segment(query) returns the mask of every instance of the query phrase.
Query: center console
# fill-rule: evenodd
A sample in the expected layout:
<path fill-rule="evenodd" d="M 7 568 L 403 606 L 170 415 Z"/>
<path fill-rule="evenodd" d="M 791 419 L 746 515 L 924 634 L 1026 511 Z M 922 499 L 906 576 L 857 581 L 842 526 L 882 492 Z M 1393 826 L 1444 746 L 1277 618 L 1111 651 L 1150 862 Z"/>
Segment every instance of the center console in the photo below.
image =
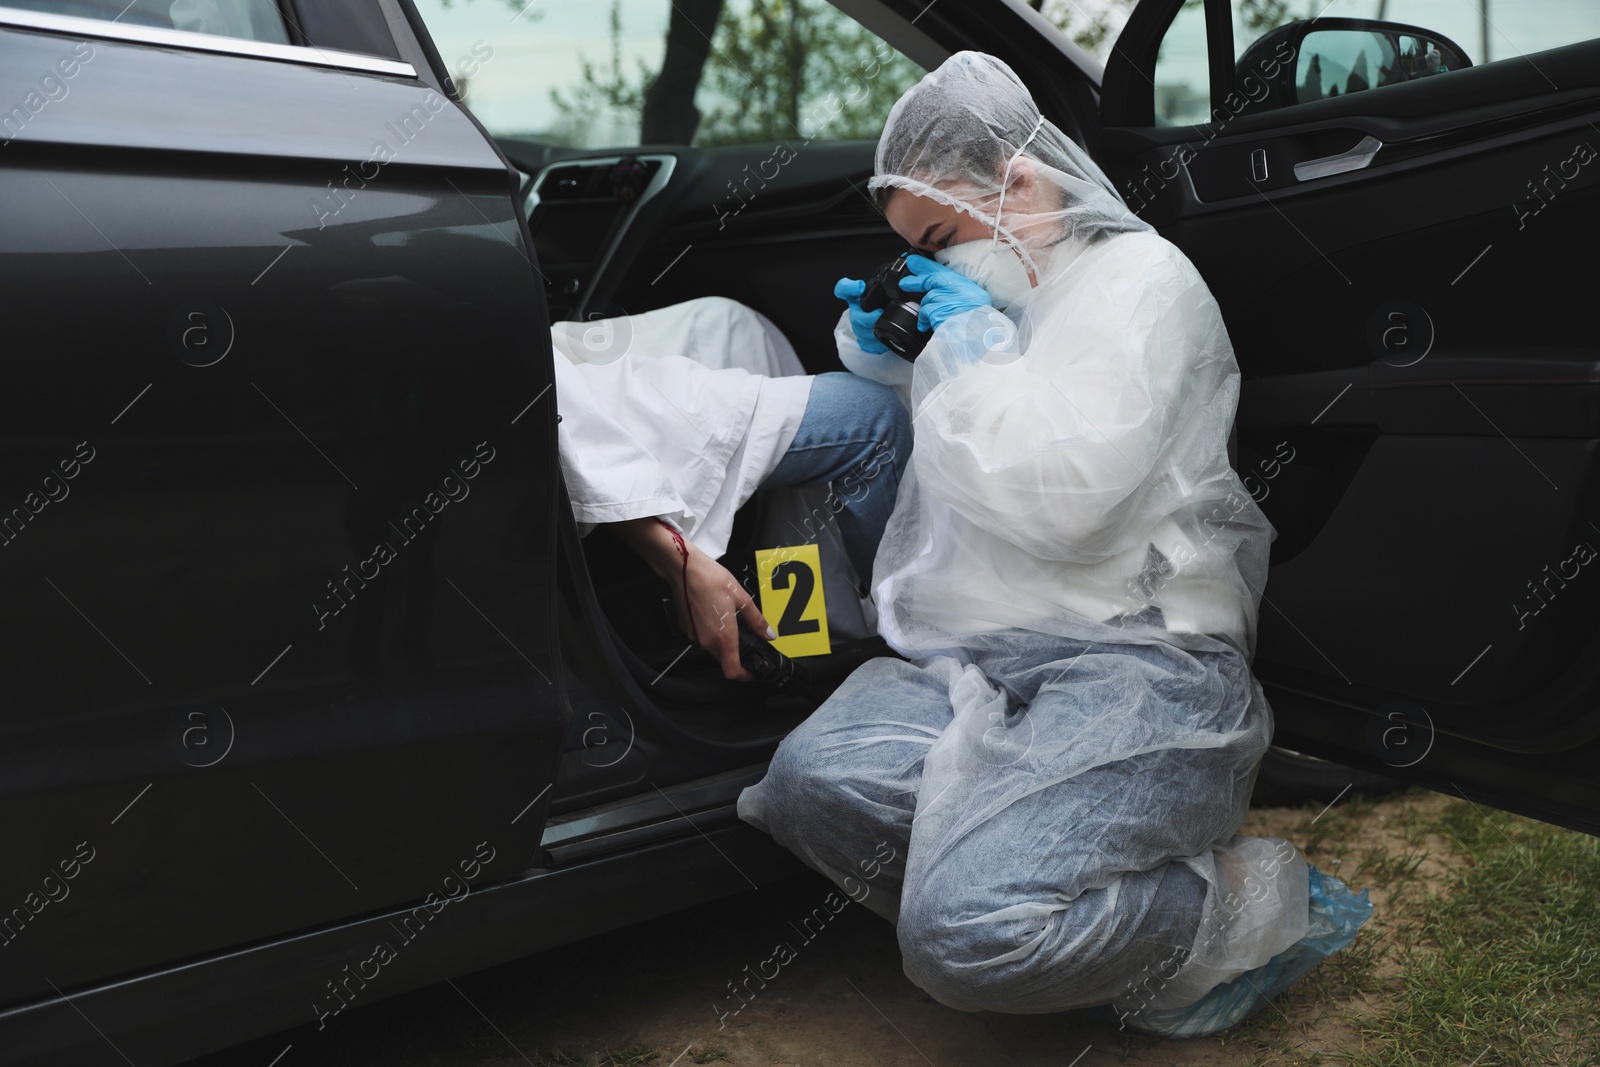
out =
<path fill-rule="evenodd" d="M 553 163 L 540 170 L 531 180 L 525 206 L 541 272 L 544 276 L 551 321 L 583 318 L 597 279 L 603 275 L 639 210 L 666 186 L 674 169 L 675 157 L 664 154 L 639 154 L 580 159 Z"/>

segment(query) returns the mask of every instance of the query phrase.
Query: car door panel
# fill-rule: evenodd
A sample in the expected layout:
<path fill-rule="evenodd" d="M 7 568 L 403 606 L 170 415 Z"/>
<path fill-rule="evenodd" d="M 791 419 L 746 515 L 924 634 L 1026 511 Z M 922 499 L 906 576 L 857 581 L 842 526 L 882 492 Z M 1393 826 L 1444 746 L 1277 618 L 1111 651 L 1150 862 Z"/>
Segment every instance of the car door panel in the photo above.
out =
<path fill-rule="evenodd" d="M 770 317 L 791 340 L 807 369 L 815 372 L 840 369 L 831 332 L 843 305 L 831 295 L 834 283 L 843 274 L 863 275 L 904 249 L 865 192 L 875 146 L 870 140 L 807 144 L 800 140 L 701 148 L 645 145 L 631 154 L 640 160 L 671 159 L 669 178 L 617 227 L 602 218 L 583 235 L 603 254 L 604 264 L 585 264 L 564 274 L 552 265 L 546 282 L 556 291 L 552 306 L 574 305 L 571 315 L 587 318 L 639 313 L 700 296 L 718 295 L 738 300 Z M 508 142 L 508 154 L 527 172 L 618 159 L 618 151 L 540 151 Z M 569 258 L 577 225 L 553 224 L 547 215 L 531 220 L 541 263 Z M 539 213 L 595 208 L 587 203 L 571 208 L 546 202 Z"/>
<path fill-rule="evenodd" d="M 790 154 L 777 143 L 717 147 L 643 146 L 636 150 L 557 150 L 509 139 L 504 148 L 527 177 L 530 222 L 552 308 L 592 318 L 641 313 L 699 297 L 733 298 L 768 315 L 794 344 L 802 362 L 812 372 L 840 369 L 832 333 L 843 305 L 831 293 L 842 273 L 864 274 L 903 248 L 863 190 L 874 146 L 871 142 L 817 143 Z M 653 573 L 603 530 L 582 538 L 567 526 L 559 581 L 563 655 L 574 722 L 551 807 L 563 813 L 700 777 L 765 757 L 807 709 L 798 702 L 773 701 L 744 685 L 664 674 L 682 658 L 681 637 L 668 628 Z M 602 359 L 615 350 L 647 354 L 646 340 L 596 328 L 585 336 Z M 616 186 L 633 161 L 656 167 L 642 191 L 617 195 Z M 756 506 L 744 508 L 734 538 L 740 544 L 755 534 Z M 660 663 L 648 659 L 662 640 L 671 646 Z"/>
<path fill-rule="evenodd" d="M 1600 826 L 1590 755 L 1600 731 L 1600 633 L 1583 586 L 1600 516 L 1600 363 L 1587 280 L 1573 255 L 1600 239 L 1600 165 L 1576 161 L 1600 144 L 1600 44 L 1579 43 L 1530 57 L 1264 113 L 1218 104 L 1211 126 L 1159 128 L 1138 120 L 1149 92 L 1135 91 L 1135 63 L 1175 4 L 1139 7 L 1105 75 L 1103 162 L 1127 202 L 1186 252 L 1206 278 L 1223 311 L 1244 377 L 1237 421 L 1239 473 L 1279 532 L 1263 604 L 1255 669 L 1274 704 L 1282 743 L 1448 789 L 1453 785 L 1569 825 Z M 1347 151 L 1369 136 L 1382 144 L 1361 167 L 1309 180 L 1296 176 L 1294 166 Z M 1383 729 L 1395 709 L 1433 744 L 1429 757 L 1386 750 Z"/>
<path fill-rule="evenodd" d="M 38 73 L 82 41 L 93 49 L 69 89 L 10 138 L 0 159 L 0 195 L 7 206 L 0 262 L 9 304 L 25 318 L 7 362 L 3 488 L 7 508 L 53 492 L 60 499 L 9 517 L 0 584 L 15 620 L 6 645 L 11 697 L 0 720 L 0 801 L 11 837 L 0 914 L 8 956 L 0 1002 L 10 1005 L 424 898 L 486 839 L 498 854 L 477 880 L 512 878 L 534 860 L 544 807 L 528 805 L 554 774 L 565 712 L 556 684 L 553 590 L 554 413 L 533 403 L 550 385 L 542 307 L 503 161 L 458 108 L 404 74 L 340 68 L 331 56 L 292 62 L 108 39 L 122 30 L 88 22 L 80 37 L 0 27 L 0 100 L 21 100 Z M 94 855 L 64 887 L 60 876 L 81 841 Z"/>
<path fill-rule="evenodd" d="M 748 890 L 752 881 L 763 886 L 796 873 L 797 861 L 777 843 L 737 821 L 731 800 L 714 810 L 698 810 L 686 796 L 670 789 L 666 797 L 695 814 L 680 834 L 660 834 L 629 849 L 596 850 L 600 855 L 561 863 L 556 870 L 524 870 L 507 882 L 493 881 L 441 909 L 422 927 L 411 908 L 384 910 L 290 939 L 281 939 L 158 970 L 143 981 L 107 983 L 63 999 L 0 1010 L 7 1067 L 112 1067 L 130 1062 L 146 1067 L 181 1063 L 260 1034 L 316 1023 L 308 1040 L 295 1036 L 293 1055 L 312 1063 L 326 1062 L 330 1053 L 318 1043 L 326 1031 L 348 1023 L 343 1012 L 458 975 L 503 963 L 587 936 Z M 374 945 L 382 943 L 396 950 L 373 979 Z"/>
<path fill-rule="evenodd" d="M 710 281 L 719 293 L 749 304 L 770 317 L 791 341 L 809 371 L 841 370 L 832 333 L 844 305 L 833 294 L 834 283 L 842 276 L 863 277 L 905 248 L 871 201 L 865 185 L 872 172 L 873 142 L 849 142 L 806 149 L 766 188 L 741 183 L 749 160 L 768 160 L 777 146 L 745 146 L 738 154 L 719 151 L 703 175 L 681 192 L 682 209 L 639 247 L 639 270 L 618 298 L 669 303 L 692 296 Z"/>
<path fill-rule="evenodd" d="M 1558 203 L 1574 213 L 1570 225 L 1525 233 L 1510 255 L 1494 258 L 1493 238 L 1515 234 L 1515 217 L 1503 190 L 1576 135 L 1567 129 L 1455 162 L 1449 195 L 1440 195 L 1438 175 L 1424 170 L 1342 177 L 1332 189 L 1195 216 L 1172 226 L 1172 235 L 1214 284 L 1246 372 L 1238 426 L 1245 472 L 1281 440 L 1313 442 L 1319 435 L 1366 436 L 1375 448 L 1345 484 L 1323 487 L 1343 495 L 1334 512 L 1284 510 L 1282 497 L 1262 504 L 1288 541 L 1309 550 L 1275 554 L 1271 602 L 1289 620 L 1324 616 L 1335 603 L 1381 603 L 1409 585 L 1395 569 L 1473 576 L 1429 587 L 1433 606 L 1460 634 L 1485 634 L 1480 645 L 1408 643 L 1409 657 L 1372 656 L 1365 647 L 1397 648 L 1402 628 L 1394 615 L 1327 627 L 1318 637 L 1289 626 L 1263 627 L 1260 672 L 1267 678 L 1274 662 L 1318 662 L 1333 678 L 1344 672 L 1331 646 L 1346 646 L 1343 662 L 1358 662 L 1358 678 L 1386 692 L 1452 705 L 1503 701 L 1512 688 L 1562 665 L 1586 669 L 1572 654 L 1595 638 L 1591 625 L 1520 628 L 1509 607 L 1554 552 L 1560 560 L 1582 539 L 1593 486 L 1594 407 L 1600 395 L 1600 354 L 1576 309 L 1584 307 L 1581 273 L 1566 270 L 1564 251 L 1576 232 L 1599 237 L 1590 209 L 1600 180 L 1566 189 Z M 1409 324 L 1427 355 L 1386 351 L 1371 341 L 1374 315 L 1397 300 L 1422 311 L 1425 320 Z M 1275 272 L 1241 270 L 1234 249 L 1282 249 Z M 1494 643 L 1470 691 L 1452 683 L 1473 655 Z M 1305 395 L 1294 419 L 1257 393 Z M 1418 279 L 1419 248 L 1436 267 L 1429 283 Z M 1396 530 L 1405 530 L 1412 548 L 1384 547 Z M 1474 288 L 1451 284 L 1470 265 Z M 1319 291 L 1333 298 L 1312 302 L 1292 295 Z M 1511 314 L 1485 314 L 1485 308 L 1517 309 Z"/>

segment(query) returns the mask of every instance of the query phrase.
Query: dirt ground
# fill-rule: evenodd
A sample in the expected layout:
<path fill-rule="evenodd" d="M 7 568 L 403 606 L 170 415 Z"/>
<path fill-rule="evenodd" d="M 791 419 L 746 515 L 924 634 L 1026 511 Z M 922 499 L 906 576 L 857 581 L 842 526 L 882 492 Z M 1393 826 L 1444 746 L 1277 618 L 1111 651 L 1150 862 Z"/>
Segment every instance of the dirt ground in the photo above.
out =
<path fill-rule="evenodd" d="M 892 928 L 862 907 L 850 905 L 808 943 L 791 927 L 821 904 L 833 887 L 819 878 L 800 878 L 349 1012 L 321 1034 L 307 1026 L 196 1062 L 203 1067 L 267 1067 L 332 1064 L 438 1067 L 598 1064 L 818 1065 L 822 1067 L 963 1067 L 967 1065 L 1085 1067 L 1114 1062 L 1143 1065 L 1299 1064 L 1319 1062 L 1384 1039 L 1363 1022 L 1376 1015 L 1396 966 L 1380 946 L 1402 932 L 1404 908 L 1390 907 L 1394 893 L 1432 893 L 1450 881 L 1453 854 L 1444 841 L 1421 833 L 1427 817 L 1458 800 L 1417 791 L 1378 801 L 1346 800 L 1328 810 L 1274 808 L 1254 809 L 1243 832 L 1287 837 L 1322 869 L 1370 890 L 1375 912 L 1354 944 L 1283 995 L 1260 1017 L 1222 1037 L 1175 1042 L 1128 1035 L 1073 1015 L 1019 1016 L 954 1011 L 936 1003 L 904 978 Z M 727 987 L 755 970 L 781 940 L 797 946 L 796 956 L 741 1009 Z"/>

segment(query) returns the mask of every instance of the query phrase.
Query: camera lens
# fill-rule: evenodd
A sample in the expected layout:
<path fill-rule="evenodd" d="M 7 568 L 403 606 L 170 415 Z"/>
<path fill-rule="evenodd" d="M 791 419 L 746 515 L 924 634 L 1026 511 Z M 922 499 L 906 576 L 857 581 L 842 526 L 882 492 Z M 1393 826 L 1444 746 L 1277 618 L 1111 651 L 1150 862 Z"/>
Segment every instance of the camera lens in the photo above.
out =
<path fill-rule="evenodd" d="M 860 301 L 862 309 L 869 311 L 881 309 L 882 313 L 874 329 L 874 336 L 893 352 L 908 360 L 914 360 L 925 346 L 931 334 L 918 328 L 920 294 L 901 291 L 898 281 L 913 274 L 906 264 L 906 253 L 880 266 L 870 279 Z"/>
<path fill-rule="evenodd" d="M 897 302 L 885 308 L 874 328 L 874 335 L 892 351 L 908 360 L 914 360 L 924 348 L 931 334 L 918 328 L 919 305 L 907 299 Z"/>

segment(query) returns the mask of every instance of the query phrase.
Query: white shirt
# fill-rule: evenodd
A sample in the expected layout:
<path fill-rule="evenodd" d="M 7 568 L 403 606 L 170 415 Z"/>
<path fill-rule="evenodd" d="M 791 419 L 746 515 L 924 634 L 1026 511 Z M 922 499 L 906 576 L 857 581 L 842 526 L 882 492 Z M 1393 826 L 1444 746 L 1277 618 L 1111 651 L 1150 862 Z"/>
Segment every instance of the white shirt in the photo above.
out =
<path fill-rule="evenodd" d="M 581 534 L 598 524 L 652 516 L 666 517 L 713 559 L 725 553 L 735 513 L 775 468 L 796 435 L 812 386 L 787 340 L 764 316 L 734 301 L 715 297 L 698 299 L 638 315 L 553 325 L 560 462 Z"/>

